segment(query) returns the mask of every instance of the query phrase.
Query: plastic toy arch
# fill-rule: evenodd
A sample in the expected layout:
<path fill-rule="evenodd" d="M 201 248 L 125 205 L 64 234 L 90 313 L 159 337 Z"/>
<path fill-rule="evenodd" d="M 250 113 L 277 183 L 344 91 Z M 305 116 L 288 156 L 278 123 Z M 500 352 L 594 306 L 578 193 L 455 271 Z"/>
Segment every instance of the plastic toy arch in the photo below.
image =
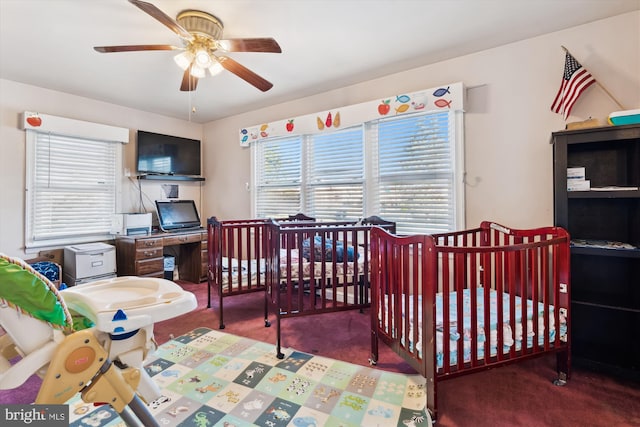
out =
<path fill-rule="evenodd" d="M 34 318 L 47 322 L 52 326 L 58 329 L 71 330 L 73 323 L 72 317 L 55 286 L 45 277 L 33 269 L 30 265 L 19 259 L 0 254 L 0 301 L 9 305 Z"/>

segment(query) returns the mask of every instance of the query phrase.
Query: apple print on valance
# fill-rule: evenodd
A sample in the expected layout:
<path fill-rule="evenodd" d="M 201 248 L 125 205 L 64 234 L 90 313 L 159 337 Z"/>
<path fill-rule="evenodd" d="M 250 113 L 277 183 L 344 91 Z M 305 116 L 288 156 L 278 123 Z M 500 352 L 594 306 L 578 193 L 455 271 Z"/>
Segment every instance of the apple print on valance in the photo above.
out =
<path fill-rule="evenodd" d="M 291 117 L 273 122 L 255 125 L 240 129 L 239 136 L 240 145 L 246 147 L 252 142 L 266 138 L 293 135 L 313 134 L 332 131 L 381 118 L 426 111 L 456 110 L 463 110 L 464 88 L 462 82 L 457 82 L 415 92 L 399 94 L 363 103 L 296 117 Z"/>

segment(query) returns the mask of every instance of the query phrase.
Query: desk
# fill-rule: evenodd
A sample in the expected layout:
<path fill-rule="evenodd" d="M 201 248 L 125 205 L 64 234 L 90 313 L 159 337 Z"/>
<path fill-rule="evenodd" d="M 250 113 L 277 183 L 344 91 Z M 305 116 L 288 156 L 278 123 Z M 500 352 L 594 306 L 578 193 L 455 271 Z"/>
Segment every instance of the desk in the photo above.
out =
<path fill-rule="evenodd" d="M 119 276 L 134 276 L 157 277 L 162 278 L 164 274 L 164 248 L 170 246 L 177 246 L 179 250 L 177 262 L 180 279 L 196 283 L 206 280 L 208 259 L 207 254 L 207 233 L 205 229 L 191 232 L 167 233 L 163 232 L 153 233 L 149 235 L 120 236 L 116 237 L 116 248 L 117 270 Z"/>

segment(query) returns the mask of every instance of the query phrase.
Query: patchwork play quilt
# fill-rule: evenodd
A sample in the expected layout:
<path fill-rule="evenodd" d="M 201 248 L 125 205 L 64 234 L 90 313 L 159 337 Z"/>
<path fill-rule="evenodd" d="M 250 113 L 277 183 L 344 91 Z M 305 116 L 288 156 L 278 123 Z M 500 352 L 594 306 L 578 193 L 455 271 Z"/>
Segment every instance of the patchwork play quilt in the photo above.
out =
<path fill-rule="evenodd" d="M 161 345 L 145 363 L 145 368 L 162 390 L 162 397 L 148 405 L 161 426 L 190 426 L 199 427 L 222 426 L 308 427 L 325 426 L 430 426 L 430 420 L 425 409 L 425 380 L 422 376 L 393 373 L 288 349 L 283 360 L 277 359 L 274 345 L 206 328 L 199 328 Z M 115 411 L 107 405 L 95 407 L 82 401 L 77 397 L 70 402 L 70 425 L 102 427 L 124 425 Z"/>

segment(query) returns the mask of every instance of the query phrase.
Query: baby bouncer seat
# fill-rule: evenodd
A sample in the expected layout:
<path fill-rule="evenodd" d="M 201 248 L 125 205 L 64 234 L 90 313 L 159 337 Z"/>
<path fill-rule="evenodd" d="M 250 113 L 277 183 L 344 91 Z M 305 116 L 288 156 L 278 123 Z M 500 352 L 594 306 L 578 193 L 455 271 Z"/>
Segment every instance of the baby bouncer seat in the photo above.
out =
<path fill-rule="evenodd" d="M 128 426 L 139 425 L 136 419 L 146 426 L 158 426 L 145 404 L 160 397 L 160 391 L 142 367 L 147 354 L 157 348 L 153 336 L 153 324 L 193 310 L 197 305 L 195 296 L 171 281 L 159 278 L 121 277 L 99 281 L 59 291 L 48 279 L 23 261 L 0 254 L 0 325 L 6 333 L 0 337 L 0 389 L 11 389 L 19 386 L 35 373 L 43 379 L 35 404 L 63 404 L 80 391 L 84 402 L 105 402 L 111 404 Z"/>

